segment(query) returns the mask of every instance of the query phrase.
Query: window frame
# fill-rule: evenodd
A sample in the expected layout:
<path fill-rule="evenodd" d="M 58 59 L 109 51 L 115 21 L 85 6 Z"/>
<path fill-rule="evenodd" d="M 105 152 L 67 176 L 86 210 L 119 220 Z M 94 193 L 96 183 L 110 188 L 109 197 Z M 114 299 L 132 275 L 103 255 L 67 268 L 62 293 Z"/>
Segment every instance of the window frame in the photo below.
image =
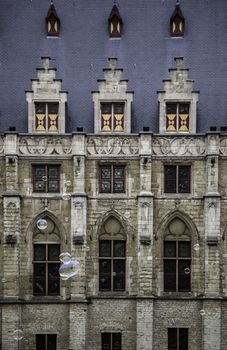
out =
<path fill-rule="evenodd" d="M 125 100 L 121 100 L 115 101 L 117 100 L 111 101 L 107 101 L 103 100 L 101 101 L 100 102 L 100 117 L 101 115 L 100 122 L 101 122 L 100 129 L 102 133 L 123 133 L 125 132 L 125 128 L 126 108 L 126 102 Z M 105 115 L 106 114 L 106 115 L 111 114 L 110 122 L 111 128 L 110 126 L 110 130 L 103 130 L 103 120 L 102 116 Z M 113 130 L 117 127 L 115 124 L 116 121 L 114 116 L 118 114 L 123 114 L 122 125 L 122 129 L 124 130 Z M 104 105 L 107 105 L 111 107 L 111 113 L 107 113 L 103 113 L 103 109 L 102 109 Z M 123 113 L 116 113 L 115 110 L 115 106 L 116 106 L 119 105 L 123 106 Z"/>
<path fill-rule="evenodd" d="M 101 335 L 101 349 L 104 350 L 121 350 L 122 348 L 122 333 L 120 332 L 102 332 Z M 115 337 L 119 337 L 120 343 L 120 347 L 116 348 L 114 345 L 114 339 Z M 103 338 L 105 337 L 109 337 L 108 341 L 108 345 L 106 339 Z"/>
<path fill-rule="evenodd" d="M 192 280 L 191 276 L 192 262 L 192 251 L 191 240 L 181 239 L 167 239 L 163 241 L 163 290 L 168 293 L 171 292 L 180 292 L 178 293 L 185 292 L 191 292 L 191 288 Z M 175 243 L 175 256 L 166 256 L 165 253 L 166 246 L 168 242 Z M 188 256 L 180 256 L 179 251 L 180 251 L 180 247 L 179 247 L 181 243 L 188 243 L 189 247 L 190 255 Z M 175 280 L 175 286 L 174 288 L 166 288 L 166 281 L 170 274 L 174 275 L 173 277 Z M 175 263 L 175 272 L 173 273 L 167 273 L 165 270 L 167 265 L 170 261 Z M 188 277 L 188 278 L 181 274 L 180 275 L 180 270 L 183 265 L 184 261 L 186 263 L 187 261 L 187 266 L 183 269 L 189 268 L 189 273 L 184 275 L 189 276 Z M 185 288 L 179 288 L 180 283 L 180 285 L 185 284 L 186 279 L 189 284 L 189 288 L 183 289 Z M 172 265 L 170 264 L 169 264 L 168 267 Z M 174 281 L 170 281 L 173 283 Z"/>
<path fill-rule="evenodd" d="M 168 328 L 168 350 L 188 350 L 189 340 L 189 328 L 182 327 L 178 328 L 170 327 L 172 328 Z M 173 336 L 169 334 L 174 330 L 175 331 L 174 338 L 175 336 L 174 345 L 174 349 L 170 343 L 171 341 L 170 337 L 172 337 Z M 185 331 L 185 337 L 182 345 L 181 339 L 182 335 Z M 187 347 L 185 347 L 185 344 L 187 344 Z"/>
<path fill-rule="evenodd" d="M 112 164 L 104 163 L 98 165 L 98 175 L 99 189 L 99 193 L 102 194 L 121 194 L 126 193 L 126 165 L 124 164 Z M 102 177 L 102 169 L 103 169 L 106 168 L 110 169 L 110 177 L 105 180 L 106 179 Z M 102 185 L 104 181 L 109 182 L 110 184 L 110 189 L 111 190 L 107 191 L 102 190 Z M 123 190 L 115 190 L 115 188 L 114 184 L 117 183 L 117 180 L 123 183 Z M 115 174 L 115 170 L 117 169 L 123 169 L 123 177 L 116 177 Z"/>
<path fill-rule="evenodd" d="M 165 128 L 167 133 L 181 133 L 188 134 L 190 131 L 190 126 L 191 108 L 191 101 L 181 100 L 176 101 L 172 100 L 168 101 L 168 99 L 165 103 L 165 122 L 166 126 Z M 167 113 L 167 108 L 175 105 L 176 105 L 176 126 L 175 130 L 168 130 L 167 126 L 168 120 L 167 115 L 173 113 Z M 180 130 L 180 114 L 183 114 L 188 115 L 188 122 L 187 129 L 189 130 Z M 187 105 L 188 109 L 188 113 L 180 113 L 180 105 Z"/>
<path fill-rule="evenodd" d="M 191 164 L 181 164 L 183 163 L 176 164 L 166 163 L 165 162 L 163 171 L 164 181 L 163 179 L 164 187 L 164 193 L 167 194 L 175 194 L 179 195 L 190 194 L 192 193 L 192 168 Z M 167 170 L 171 168 L 175 168 L 175 178 L 171 180 L 171 176 L 168 176 L 167 171 Z M 181 176 L 180 171 L 184 169 L 182 168 L 187 168 L 188 170 L 187 169 L 188 172 L 186 177 Z M 181 190 L 181 188 L 183 188 L 182 184 L 184 183 L 185 180 L 187 183 L 187 190 Z M 168 190 L 170 180 L 173 184 L 173 190 Z"/>
<path fill-rule="evenodd" d="M 57 334 L 49 334 L 40 333 L 36 334 L 36 350 L 57 350 Z M 50 349 L 49 344 L 48 345 L 49 341 L 48 337 L 49 338 L 54 338 L 55 340 L 54 339 L 55 346 Z M 38 342 L 41 342 L 41 344 L 39 343 L 38 345 Z M 42 340 L 40 339 L 43 338 Z M 41 345 L 42 347 L 39 346 Z M 44 349 L 43 347 L 44 344 Z"/>
<path fill-rule="evenodd" d="M 35 116 L 35 132 L 42 133 L 48 133 L 55 134 L 59 133 L 59 101 L 40 101 L 36 100 L 34 103 L 34 104 L 35 113 L 34 111 Z M 44 126 L 43 124 L 44 130 L 37 130 L 38 126 L 38 122 L 37 117 L 38 114 L 45 114 L 44 121 Z M 51 126 L 50 125 L 50 120 L 49 116 L 52 114 L 57 114 L 56 123 L 56 129 L 58 130 L 49 130 Z M 37 113 L 37 111 L 38 105 L 42 105 L 45 106 L 45 113 Z M 50 107 L 53 107 L 54 105 L 57 106 L 57 113 L 49 113 Z"/>
<path fill-rule="evenodd" d="M 34 242 L 33 245 L 33 295 L 42 297 L 45 296 L 60 296 L 60 277 L 59 273 L 58 275 L 54 277 L 50 277 L 49 274 L 50 269 L 49 271 L 50 266 L 57 265 L 58 265 L 58 271 L 60 267 L 60 260 L 49 260 L 49 246 L 54 246 L 54 245 L 58 247 L 59 252 L 58 256 L 60 255 L 61 247 L 61 245 L 57 242 Z M 43 260 L 36 260 L 35 257 L 35 247 L 37 247 L 38 246 L 44 246 L 45 248 L 45 259 Z M 55 281 L 55 279 L 58 283 L 58 292 L 56 293 L 50 293 L 49 290 L 49 285 L 51 281 Z M 44 288 L 44 292 L 42 293 L 35 292 L 35 283 L 40 280 L 43 282 Z M 43 266 L 44 264 L 44 277 L 41 276 L 37 276 L 35 272 L 37 266 L 42 264 Z"/>
<path fill-rule="evenodd" d="M 99 252 L 98 259 L 99 273 L 98 286 L 99 292 L 125 292 L 126 288 L 126 240 L 124 239 L 118 239 L 120 238 L 113 239 L 109 238 L 109 239 L 104 238 L 104 239 L 100 238 L 98 244 L 99 242 Z M 123 242 L 124 244 L 124 255 L 122 256 L 118 256 L 114 254 L 115 244 L 119 242 Z M 110 254 L 109 256 L 103 255 L 100 254 L 101 250 L 101 244 L 104 242 L 109 242 L 110 244 Z M 110 263 L 110 268 L 109 273 L 105 273 L 101 272 L 101 263 L 105 261 L 109 261 Z M 124 263 L 124 269 L 123 273 L 118 273 L 118 275 L 116 271 L 114 271 L 116 268 L 115 262 L 119 262 L 117 261 L 123 261 Z M 110 282 L 110 287 L 108 288 L 102 288 L 101 285 L 101 278 L 102 278 L 105 277 L 109 278 Z M 118 277 L 122 278 L 123 284 L 123 288 L 117 288 L 115 287 L 115 283 L 117 279 L 117 277 Z"/>
<path fill-rule="evenodd" d="M 61 165 L 59 164 L 32 164 L 32 177 L 33 189 L 33 193 L 60 193 L 60 169 Z M 54 190 L 50 190 L 50 181 L 54 181 L 53 180 L 53 178 L 50 178 L 49 171 L 52 168 L 57 170 L 57 175 L 56 179 L 54 179 L 57 183 L 57 188 L 54 192 Z M 36 188 L 35 184 L 39 181 L 42 181 L 44 184 L 44 189 L 38 190 Z M 40 169 L 44 169 L 44 175 L 41 176 L 39 180 L 39 178 L 35 173 L 36 169 Z M 47 178 L 47 180 L 42 180 L 43 176 Z"/>

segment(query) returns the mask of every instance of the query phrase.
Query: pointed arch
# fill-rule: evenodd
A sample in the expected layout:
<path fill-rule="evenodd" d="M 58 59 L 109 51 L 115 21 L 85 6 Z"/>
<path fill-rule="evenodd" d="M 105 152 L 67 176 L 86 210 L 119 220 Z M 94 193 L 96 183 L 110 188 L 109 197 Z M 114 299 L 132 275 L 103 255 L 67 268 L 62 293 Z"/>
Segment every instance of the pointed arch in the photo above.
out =
<path fill-rule="evenodd" d="M 58 233 L 60 241 L 67 243 L 66 232 L 64 227 L 62 223 L 55 214 L 50 211 L 46 209 L 47 210 L 42 211 L 35 216 L 28 226 L 25 240 L 26 242 L 31 243 L 33 239 L 35 233 L 37 229 L 37 221 L 40 219 L 48 218 L 57 228 Z"/>
<path fill-rule="evenodd" d="M 129 229 L 130 225 L 127 219 L 123 216 L 116 210 L 114 209 L 109 209 L 111 210 L 107 211 L 104 215 L 100 216 L 96 222 L 96 235 L 97 237 L 100 233 L 102 229 L 102 228 L 108 220 L 112 217 L 118 221 L 121 225 L 123 229 L 125 236 L 126 240 L 127 238 L 129 233 Z"/>
<path fill-rule="evenodd" d="M 200 236 L 197 228 L 195 224 L 188 214 L 178 209 L 175 209 L 166 215 L 161 221 L 156 233 L 155 234 L 155 238 L 156 240 L 160 238 L 163 239 L 165 234 L 166 230 L 171 222 L 175 219 L 179 219 L 180 220 L 186 225 L 190 232 L 193 237 L 194 235 L 195 240 L 198 241 L 200 240 Z"/>
<path fill-rule="evenodd" d="M 170 33 L 172 37 L 182 37 L 184 34 L 185 24 L 185 20 L 182 12 L 180 6 L 179 1 L 177 0 L 174 11 L 170 19 Z"/>
<path fill-rule="evenodd" d="M 54 5 L 52 1 L 50 6 L 46 17 L 47 33 L 48 36 L 55 36 L 55 37 L 59 36 L 60 28 L 60 20 L 58 16 Z"/>
<path fill-rule="evenodd" d="M 120 38 L 122 35 L 122 28 L 123 22 L 119 12 L 118 7 L 114 4 L 108 19 L 109 29 L 109 36 L 111 37 Z"/>

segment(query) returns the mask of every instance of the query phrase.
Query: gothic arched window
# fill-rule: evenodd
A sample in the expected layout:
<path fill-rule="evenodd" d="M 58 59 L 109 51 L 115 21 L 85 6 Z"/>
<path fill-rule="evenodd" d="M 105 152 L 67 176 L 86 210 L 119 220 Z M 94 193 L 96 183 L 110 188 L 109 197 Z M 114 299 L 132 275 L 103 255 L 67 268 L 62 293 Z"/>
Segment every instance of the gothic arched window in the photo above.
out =
<path fill-rule="evenodd" d="M 170 32 L 172 37 L 182 37 L 184 34 L 185 21 L 184 17 L 180 8 L 179 1 L 177 1 L 176 4 L 175 9 L 171 17 L 170 22 Z"/>
<path fill-rule="evenodd" d="M 123 24 L 122 19 L 120 15 L 119 11 L 115 3 L 112 9 L 112 10 L 108 19 L 109 27 L 109 33 L 110 37 L 121 37 L 122 33 L 122 26 Z"/>
<path fill-rule="evenodd" d="M 58 16 L 55 8 L 52 2 L 51 5 L 49 9 L 46 17 L 47 29 L 47 35 L 50 36 L 59 36 L 60 28 L 60 20 Z"/>

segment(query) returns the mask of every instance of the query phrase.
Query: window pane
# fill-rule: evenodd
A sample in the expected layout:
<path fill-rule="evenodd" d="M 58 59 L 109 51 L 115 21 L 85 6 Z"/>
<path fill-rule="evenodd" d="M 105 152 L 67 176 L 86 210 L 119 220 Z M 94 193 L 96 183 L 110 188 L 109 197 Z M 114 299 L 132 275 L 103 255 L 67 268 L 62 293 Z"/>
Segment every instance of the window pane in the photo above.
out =
<path fill-rule="evenodd" d="M 111 350 L 111 333 L 102 333 L 102 350 Z"/>
<path fill-rule="evenodd" d="M 176 241 L 165 241 L 164 244 L 164 256 L 167 257 L 176 257 Z"/>
<path fill-rule="evenodd" d="M 104 166 L 100 167 L 100 191 L 103 192 L 110 193 L 111 191 L 111 167 L 107 166 L 103 167 Z"/>
<path fill-rule="evenodd" d="M 120 178 L 124 178 L 124 173 L 125 167 L 114 167 L 114 178 L 116 179 Z"/>
<path fill-rule="evenodd" d="M 168 350 L 178 350 L 177 347 L 177 329 L 175 328 L 168 328 Z"/>
<path fill-rule="evenodd" d="M 186 328 L 180 328 L 179 331 L 179 350 L 188 350 L 188 329 Z"/>
<path fill-rule="evenodd" d="M 60 245 L 56 244 L 51 244 L 49 245 L 48 246 L 48 261 L 59 261 L 60 249 Z"/>
<path fill-rule="evenodd" d="M 101 178 L 104 179 L 111 178 L 111 167 L 105 166 L 104 168 L 102 165 L 101 170 Z"/>
<path fill-rule="evenodd" d="M 60 264 L 48 264 L 48 295 L 59 295 L 60 291 L 60 283 L 59 270 Z"/>
<path fill-rule="evenodd" d="M 100 260 L 99 263 L 99 289 L 102 290 L 111 290 L 111 261 L 109 260 Z"/>
<path fill-rule="evenodd" d="M 59 192 L 59 181 L 57 181 L 49 180 L 48 183 L 48 192 Z"/>
<path fill-rule="evenodd" d="M 120 193 L 124 192 L 124 180 L 119 180 L 121 181 L 114 180 L 114 185 L 113 183 L 114 189 L 112 190 L 116 193 Z"/>
<path fill-rule="evenodd" d="M 59 167 L 55 167 L 57 166 L 53 167 L 52 166 L 50 167 L 49 165 L 48 170 L 48 178 L 51 179 L 58 179 L 59 177 Z"/>
<path fill-rule="evenodd" d="M 46 170 L 44 166 L 33 166 L 33 191 L 38 192 L 44 192 L 46 184 L 45 184 Z"/>
<path fill-rule="evenodd" d="M 190 257 L 191 255 L 191 242 L 187 242 L 186 241 L 182 242 L 178 242 L 178 247 L 179 251 L 178 253 L 179 257 Z"/>
<path fill-rule="evenodd" d="M 56 340 L 57 336 L 54 334 L 48 334 L 47 337 L 47 350 L 56 350 L 57 346 L 56 348 L 56 342 L 57 344 Z"/>
<path fill-rule="evenodd" d="M 33 190 L 36 192 L 44 192 L 45 190 L 45 183 L 42 179 L 41 181 L 36 181 L 34 182 L 34 186 Z"/>
<path fill-rule="evenodd" d="M 166 110 L 167 114 L 176 114 L 177 110 L 177 104 L 175 103 L 167 103 L 166 106 Z"/>
<path fill-rule="evenodd" d="M 101 106 L 101 113 L 104 114 L 111 114 L 112 112 L 112 104 L 110 103 L 102 103 Z"/>
<path fill-rule="evenodd" d="M 35 106 L 36 114 L 45 114 L 46 112 L 46 104 L 44 103 L 36 103 Z"/>
<path fill-rule="evenodd" d="M 46 291 L 46 287 L 45 282 L 46 284 L 46 279 L 45 264 L 34 264 L 34 295 L 45 295 Z"/>
<path fill-rule="evenodd" d="M 174 260 L 164 260 L 164 291 L 176 291 L 176 261 Z"/>
<path fill-rule="evenodd" d="M 178 192 L 181 193 L 189 193 L 190 191 L 190 173 L 191 167 L 189 166 L 179 166 L 179 171 L 178 188 Z"/>
<path fill-rule="evenodd" d="M 191 261 L 189 260 L 179 260 L 178 263 L 178 290 L 181 291 L 190 291 L 191 272 Z"/>
<path fill-rule="evenodd" d="M 114 290 L 125 290 L 125 260 L 114 260 L 113 280 L 114 286 Z"/>
<path fill-rule="evenodd" d="M 58 114 L 58 103 L 48 103 L 48 114 Z"/>
<path fill-rule="evenodd" d="M 113 346 L 112 349 L 115 350 L 121 350 L 121 333 L 113 333 L 112 336 L 112 342 Z"/>
<path fill-rule="evenodd" d="M 110 257 L 111 255 L 111 241 L 109 240 L 103 240 L 99 242 L 99 253 L 100 257 Z"/>
<path fill-rule="evenodd" d="M 180 103 L 179 106 L 179 114 L 189 114 L 189 104 L 187 103 Z"/>
<path fill-rule="evenodd" d="M 124 112 L 124 103 L 114 103 L 114 114 L 123 114 Z"/>
<path fill-rule="evenodd" d="M 40 245 L 34 245 L 34 261 L 45 261 L 46 259 L 46 246 L 42 244 L 38 244 Z"/>
<path fill-rule="evenodd" d="M 47 349 L 45 347 L 45 334 L 36 334 L 36 350 L 43 350 Z"/>
<path fill-rule="evenodd" d="M 125 241 L 113 241 L 114 247 L 114 257 L 125 257 Z"/>
<path fill-rule="evenodd" d="M 167 193 L 176 193 L 176 166 L 166 165 L 164 168 L 164 191 Z"/>

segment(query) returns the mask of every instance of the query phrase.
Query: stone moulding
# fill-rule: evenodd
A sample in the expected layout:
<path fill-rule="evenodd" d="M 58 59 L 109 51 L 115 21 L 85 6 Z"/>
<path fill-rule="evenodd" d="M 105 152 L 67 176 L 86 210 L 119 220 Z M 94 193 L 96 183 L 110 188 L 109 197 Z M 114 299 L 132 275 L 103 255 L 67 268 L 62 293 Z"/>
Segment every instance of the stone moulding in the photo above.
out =
<path fill-rule="evenodd" d="M 184 137 L 180 136 L 182 137 L 154 137 L 153 140 L 153 154 L 156 155 L 173 155 L 182 156 L 186 155 L 197 156 L 205 156 L 206 154 L 206 142 L 205 138 L 201 137 Z"/>
<path fill-rule="evenodd" d="M 4 137 L 1 136 L 0 139 L 0 154 L 4 152 Z"/>
<path fill-rule="evenodd" d="M 220 154 L 223 155 L 227 155 L 227 137 L 222 137 L 224 138 L 220 138 Z"/>
<path fill-rule="evenodd" d="M 134 156 L 139 155 L 139 149 L 138 138 L 132 137 L 102 137 L 94 137 L 92 136 L 87 138 L 87 149 L 88 155 L 111 155 Z"/>
<path fill-rule="evenodd" d="M 70 137 L 58 137 L 60 136 L 52 137 L 44 136 L 42 137 L 32 136 L 30 137 L 20 137 L 19 142 L 19 148 L 20 154 L 29 155 L 68 155 L 72 154 L 72 142 Z"/>

